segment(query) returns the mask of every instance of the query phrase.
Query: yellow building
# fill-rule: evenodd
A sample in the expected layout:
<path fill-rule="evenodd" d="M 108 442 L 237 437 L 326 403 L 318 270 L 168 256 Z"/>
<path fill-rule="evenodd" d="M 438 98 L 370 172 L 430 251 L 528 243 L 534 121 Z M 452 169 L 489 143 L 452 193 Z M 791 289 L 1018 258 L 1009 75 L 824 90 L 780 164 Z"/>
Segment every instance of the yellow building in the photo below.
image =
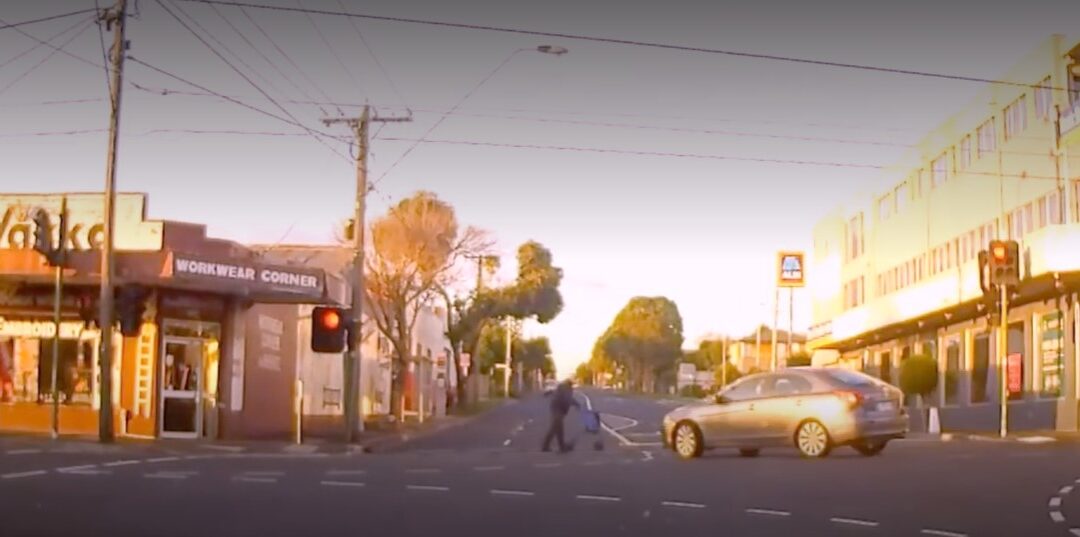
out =
<path fill-rule="evenodd" d="M 900 361 L 914 353 L 926 353 L 938 359 L 940 374 L 935 402 L 943 405 L 942 426 L 955 429 L 993 429 L 997 426 L 1002 354 L 1012 355 L 1013 388 L 1011 422 L 1015 429 L 1076 429 L 1080 378 L 1077 374 L 1078 292 L 1080 288 L 1080 133 L 1080 39 L 1054 35 L 1001 76 L 1002 84 L 990 84 L 978 99 L 925 136 L 904 162 L 890 171 L 891 187 L 844 203 L 815 225 L 809 285 L 813 304 L 809 348 L 837 350 L 842 360 L 897 384 Z M 995 307 L 980 288 L 978 254 L 994 238 L 1016 239 L 1021 245 L 1022 283 L 1012 296 L 1006 353 L 999 353 L 987 314 Z"/>

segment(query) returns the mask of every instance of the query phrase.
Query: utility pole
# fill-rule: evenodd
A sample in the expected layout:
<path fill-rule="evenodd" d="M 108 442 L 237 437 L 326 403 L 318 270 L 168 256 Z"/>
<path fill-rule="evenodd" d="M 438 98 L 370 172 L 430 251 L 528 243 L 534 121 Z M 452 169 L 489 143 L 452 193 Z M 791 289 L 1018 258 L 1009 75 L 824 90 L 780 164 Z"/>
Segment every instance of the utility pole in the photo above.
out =
<path fill-rule="evenodd" d="M 508 317 L 506 325 L 506 343 L 504 369 L 504 396 L 508 399 L 510 396 L 510 382 L 512 370 L 512 350 L 513 328 L 513 319 Z"/>
<path fill-rule="evenodd" d="M 61 205 L 59 217 L 59 232 L 56 250 L 58 263 L 54 269 L 54 303 L 53 320 L 55 328 L 51 360 L 52 428 L 52 438 L 56 440 L 59 436 L 59 391 L 58 387 L 59 347 L 61 338 L 62 312 L 62 291 L 64 283 L 63 271 L 66 258 L 67 200 L 67 195 L 61 199 Z"/>
<path fill-rule="evenodd" d="M 99 439 L 102 443 L 108 443 L 114 441 L 114 429 L 112 399 L 113 347 L 112 343 L 114 315 L 114 279 L 115 197 L 116 167 L 124 59 L 128 44 L 125 38 L 126 20 L 126 0 L 117 0 L 116 5 L 110 10 L 102 12 L 99 17 L 115 35 L 111 51 L 110 112 L 109 140 L 104 198 L 104 233 L 101 258 L 100 306 L 99 317 L 100 340 Z"/>
<path fill-rule="evenodd" d="M 794 287 L 788 287 L 789 295 L 789 317 L 787 341 L 786 359 L 790 359 L 793 354 L 793 335 L 794 325 L 793 327 L 794 319 Z M 786 362 L 783 366 L 786 367 Z"/>
<path fill-rule="evenodd" d="M 1008 358 L 1007 339 L 1008 319 L 1007 315 L 1008 311 L 1008 298 L 1007 285 L 999 285 L 1000 291 L 1000 303 L 1001 307 L 997 343 L 1000 359 L 1001 391 L 1000 422 L 1000 438 L 1006 438 L 1008 429 L 1008 401 L 1009 397 L 1008 382 Z"/>
<path fill-rule="evenodd" d="M 344 381 L 344 439 L 347 444 L 353 441 L 356 430 L 363 431 L 363 421 L 359 419 L 359 382 L 361 361 L 363 304 L 365 288 L 364 277 L 365 251 L 365 218 L 366 198 L 369 188 L 367 180 L 367 158 L 369 146 L 368 134 L 370 122 L 400 122 L 411 121 L 411 118 L 387 118 L 371 117 L 369 105 L 365 105 L 359 118 L 327 118 L 322 121 L 327 126 L 345 122 L 352 128 L 357 145 L 355 211 L 353 222 L 353 277 L 351 303 L 353 328 L 350 332 L 350 339 L 347 352 L 344 357 L 343 369 Z"/>
<path fill-rule="evenodd" d="M 774 308 L 773 323 L 771 333 L 771 371 L 777 371 L 779 366 L 778 353 L 778 336 L 777 331 L 779 320 L 779 313 L 780 307 L 779 303 L 780 295 L 780 289 L 777 287 L 774 294 Z"/>

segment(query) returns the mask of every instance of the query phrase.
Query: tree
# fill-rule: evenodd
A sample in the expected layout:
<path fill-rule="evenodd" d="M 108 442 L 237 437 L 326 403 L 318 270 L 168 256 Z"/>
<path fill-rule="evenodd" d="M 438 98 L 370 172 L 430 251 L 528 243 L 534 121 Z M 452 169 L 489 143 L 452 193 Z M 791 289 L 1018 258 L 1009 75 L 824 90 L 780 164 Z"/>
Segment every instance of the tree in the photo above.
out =
<path fill-rule="evenodd" d="M 635 297 L 617 314 L 611 325 L 600 338 L 594 348 L 594 356 L 602 356 L 625 368 L 629 382 L 629 389 L 637 391 L 651 391 L 658 373 L 671 368 L 682 355 L 682 320 L 675 303 L 664 297 Z"/>
<path fill-rule="evenodd" d="M 475 228 L 460 230 L 454 209 L 431 192 L 421 191 L 390 208 L 386 214 L 374 220 L 371 225 L 372 251 L 367 257 L 366 278 L 366 302 L 371 308 L 370 314 L 379 332 L 389 340 L 392 348 L 391 373 L 391 406 L 393 414 L 401 416 L 401 396 L 404 384 L 403 368 L 412 358 L 413 330 L 420 312 L 430 303 L 438 287 L 462 256 L 487 247 L 486 235 Z"/>
<path fill-rule="evenodd" d="M 911 355 L 901 363 L 899 384 L 905 394 L 918 396 L 924 398 L 932 393 L 937 386 L 938 378 L 937 362 L 931 356 L 924 354 Z"/>
<path fill-rule="evenodd" d="M 593 370 L 587 362 L 581 362 L 575 370 L 574 378 L 578 384 L 585 385 L 593 385 Z"/>
<path fill-rule="evenodd" d="M 734 382 L 740 378 L 742 374 L 736 366 L 728 362 L 725 366 L 716 365 L 714 369 L 714 378 L 715 386 L 721 388 Z M 726 379 L 721 367 L 727 367 Z"/>
<path fill-rule="evenodd" d="M 803 367 L 812 365 L 812 358 L 810 354 L 805 352 L 800 351 L 795 353 L 788 357 L 786 361 L 787 367 Z"/>

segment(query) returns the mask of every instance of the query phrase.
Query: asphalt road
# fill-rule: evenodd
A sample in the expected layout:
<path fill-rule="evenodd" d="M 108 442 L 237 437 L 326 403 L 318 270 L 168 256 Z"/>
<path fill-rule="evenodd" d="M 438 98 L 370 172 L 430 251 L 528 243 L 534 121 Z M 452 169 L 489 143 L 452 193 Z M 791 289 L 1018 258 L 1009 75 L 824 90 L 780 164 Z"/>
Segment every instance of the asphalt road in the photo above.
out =
<path fill-rule="evenodd" d="M 547 423 L 546 400 L 539 397 L 504 405 L 468 423 L 416 440 L 388 453 L 316 456 L 232 453 L 167 454 L 127 449 L 43 451 L 0 445 L 0 536 L 82 534 L 189 536 L 356 535 L 615 535 L 652 536 L 668 534 L 763 536 L 1068 536 L 1072 527 L 1080 528 L 1080 504 L 1076 445 L 1068 444 L 896 441 L 879 457 L 865 458 L 848 449 L 837 449 L 828 460 L 804 461 L 791 450 L 766 451 L 751 460 L 718 450 L 692 462 L 679 461 L 656 445 L 659 420 L 676 402 L 626 398 L 603 392 L 588 392 L 581 402 L 601 412 L 607 425 L 603 450 L 594 450 L 587 434 L 571 454 L 541 453 L 538 448 Z M 567 418 L 569 437 L 584 434 L 575 413 Z"/>

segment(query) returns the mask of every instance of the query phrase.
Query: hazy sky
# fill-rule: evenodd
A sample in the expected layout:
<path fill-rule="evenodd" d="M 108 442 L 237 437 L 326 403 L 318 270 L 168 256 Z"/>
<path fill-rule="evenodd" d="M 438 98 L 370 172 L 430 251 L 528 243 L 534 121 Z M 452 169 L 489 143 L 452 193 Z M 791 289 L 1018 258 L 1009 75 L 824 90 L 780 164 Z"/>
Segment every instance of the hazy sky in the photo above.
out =
<path fill-rule="evenodd" d="M 814 221 L 860 188 L 873 188 L 886 178 L 872 169 L 723 160 L 719 157 L 891 165 L 923 134 L 982 90 L 979 84 L 679 51 L 355 19 L 246 9 L 258 28 L 239 9 L 178 2 L 166 4 L 236 66 L 306 126 L 320 129 L 323 115 L 355 115 L 364 101 L 388 116 L 412 109 L 415 122 L 377 127 L 370 173 L 377 188 L 368 208 L 372 217 L 416 189 L 430 189 L 455 206 L 461 221 L 493 231 L 508 256 L 525 239 L 548 245 L 564 272 L 565 311 L 549 325 L 532 330 L 550 335 L 561 372 L 568 374 L 627 300 L 636 295 L 667 295 L 679 305 L 688 341 L 710 332 L 749 333 L 758 322 L 770 322 L 776 250 L 808 248 Z M 757 0 L 740 2 L 514 1 L 342 1 L 349 11 L 639 40 L 994 78 L 1054 32 L 1076 34 L 1080 3 L 1040 0 L 993 5 L 983 1 L 926 2 Z M 329 242 L 336 222 L 350 214 L 354 184 L 353 165 L 295 127 L 213 97 L 169 94 L 154 90 L 200 91 L 129 61 L 127 80 L 151 91 L 125 86 L 118 184 L 122 190 L 149 192 L 151 217 L 207 223 L 212 235 L 248 242 Z M 41 136 L 29 134 L 107 127 L 105 71 L 43 47 L 9 62 L 36 42 L 9 28 L 0 34 L 0 189 L 8 191 L 101 190 L 106 142 L 104 132 Z M 156 1 L 139 0 L 138 18 L 129 24 L 130 56 L 278 115 L 283 114 L 164 11 Z M 621 153 L 429 143 L 421 145 L 385 173 L 413 143 L 385 138 L 416 139 L 515 50 L 545 44 L 563 45 L 571 52 L 559 58 L 530 51 L 516 54 L 428 137 L 434 140 L 612 149 Z M 93 6 L 93 0 L 5 2 L 0 15 L 7 23 Z M 55 39 L 73 53 L 100 65 L 102 56 L 97 27 L 85 23 Z M 22 28 L 45 40 L 80 22 L 74 17 Z M 342 11 L 337 0 L 252 0 L 261 3 Z M 796 329 L 809 325 L 807 295 L 796 294 Z M 265 134 L 196 133 L 192 130 L 261 132 Z M 310 99 L 339 105 L 302 104 Z M 657 151 L 668 156 L 625 154 Z"/>

